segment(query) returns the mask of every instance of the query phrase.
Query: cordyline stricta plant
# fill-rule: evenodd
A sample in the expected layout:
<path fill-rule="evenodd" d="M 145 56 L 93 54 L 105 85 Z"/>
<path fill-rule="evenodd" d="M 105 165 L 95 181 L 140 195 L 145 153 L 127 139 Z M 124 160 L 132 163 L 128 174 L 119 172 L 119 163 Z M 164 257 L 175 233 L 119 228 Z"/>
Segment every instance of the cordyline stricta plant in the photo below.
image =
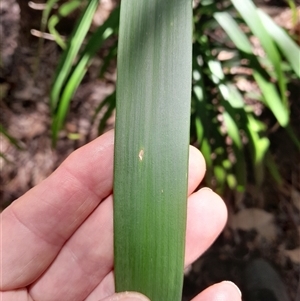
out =
<path fill-rule="evenodd" d="M 116 106 L 115 174 L 114 181 L 115 263 L 116 287 L 118 291 L 131 290 L 142 292 L 153 300 L 175 301 L 181 299 L 186 210 L 188 146 L 189 141 L 200 149 L 207 163 L 206 182 L 222 193 L 226 189 L 241 191 L 245 189 L 250 169 L 257 184 L 261 185 L 266 168 L 279 185 L 281 178 L 269 150 L 268 125 L 256 112 L 252 103 L 257 104 L 272 114 L 275 122 L 282 126 L 300 150 L 300 143 L 289 123 L 290 109 L 287 90 L 289 80 L 300 77 L 299 68 L 300 49 L 290 36 L 250 0 L 195 1 L 193 10 L 191 0 L 121 0 L 121 9 L 117 6 L 105 22 L 92 33 L 88 34 L 99 0 L 89 0 L 84 3 L 82 12 L 67 43 L 62 40 L 55 29 L 58 19 L 69 14 L 81 1 L 67 1 L 60 6 L 57 14 L 52 15 L 48 21 L 49 30 L 64 51 L 56 72 L 51 90 L 52 134 L 53 145 L 57 141 L 59 132 L 63 127 L 72 98 L 94 57 L 107 39 L 112 39 L 99 74 L 103 75 L 116 55 L 118 41 L 117 78 L 117 91 L 108 96 L 95 110 L 95 115 L 104 111 L 99 127 L 99 133 Z M 242 79 L 255 84 L 257 91 L 245 91 L 237 84 Z M 45 25 L 56 0 L 48 0 L 43 19 Z M 252 39 L 255 35 L 264 54 L 260 56 L 254 50 Z M 192 40 L 192 26 L 194 31 Z"/>

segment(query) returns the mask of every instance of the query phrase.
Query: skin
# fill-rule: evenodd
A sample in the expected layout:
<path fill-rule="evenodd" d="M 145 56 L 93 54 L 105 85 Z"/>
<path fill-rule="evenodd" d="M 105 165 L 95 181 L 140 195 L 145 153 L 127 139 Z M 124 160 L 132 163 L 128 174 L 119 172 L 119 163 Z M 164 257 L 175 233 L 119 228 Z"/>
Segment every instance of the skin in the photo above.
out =
<path fill-rule="evenodd" d="M 112 130 L 71 154 L 53 174 L 13 203 L 1 213 L 0 243 L 1 259 L 0 300 L 5 301 L 84 301 L 149 300 L 138 293 L 115 293 L 113 275 L 113 215 L 112 196 L 113 174 L 113 132 Z M 185 265 L 189 265 L 199 257 L 213 242 L 222 230 L 226 222 L 227 216 L 226 208 L 221 198 L 208 188 L 193 192 L 203 178 L 205 171 L 205 163 L 203 157 L 197 149 L 190 147 L 188 212 Z M 195 297 L 192 301 L 240 301 L 241 297 L 237 288 L 231 282 L 221 282 L 210 287 Z"/>

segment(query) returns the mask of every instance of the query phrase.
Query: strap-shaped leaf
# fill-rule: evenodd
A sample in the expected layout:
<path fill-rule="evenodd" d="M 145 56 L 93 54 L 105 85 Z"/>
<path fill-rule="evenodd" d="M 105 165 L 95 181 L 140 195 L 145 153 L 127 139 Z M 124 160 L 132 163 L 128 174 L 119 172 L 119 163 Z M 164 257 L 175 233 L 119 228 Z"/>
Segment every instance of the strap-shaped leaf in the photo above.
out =
<path fill-rule="evenodd" d="M 59 0 L 49 0 L 46 2 L 46 6 L 44 10 L 43 10 L 40 27 L 40 32 L 43 33 L 46 31 L 47 24 L 50 14 L 52 10 L 55 6 L 58 1 Z M 37 57 L 34 69 L 36 73 L 40 64 L 41 55 L 43 48 L 44 44 L 44 40 L 43 35 L 39 40 Z"/>
<path fill-rule="evenodd" d="M 51 90 L 50 101 L 52 112 L 56 110 L 57 105 L 59 101 L 61 90 L 67 79 L 69 75 L 75 59 L 78 54 L 79 50 L 91 24 L 93 15 L 98 5 L 98 0 L 90 0 L 86 7 L 81 17 L 78 21 L 75 27 L 65 50 L 60 60 L 60 62 L 56 71 L 55 76 Z"/>
<path fill-rule="evenodd" d="M 267 30 L 263 24 L 259 15 L 256 7 L 252 0 L 245 0 L 241 1 L 237 0 L 231 0 L 232 3 L 243 18 L 251 30 L 254 35 L 258 38 L 262 46 L 266 52 L 268 57 L 272 63 L 274 67 L 276 74 L 281 94 L 282 102 L 288 110 L 288 106 L 286 94 L 287 91 L 286 86 L 286 80 L 285 80 L 281 65 L 281 58 L 279 53 L 274 43 Z"/>
<path fill-rule="evenodd" d="M 56 28 L 57 25 L 63 17 L 65 17 L 69 15 L 76 9 L 80 6 L 81 2 L 80 0 L 75 0 L 68 2 L 61 5 L 57 14 L 52 15 L 49 19 L 48 26 L 49 31 L 53 36 L 56 42 L 62 49 L 66 49 L 66 44 L 65 42 L 59 33 Z"/>
<path fill-rule="evenodd" d="M 278 121 L 280 125 L 284 127 L 288 124 L 289 120 L 289 111 L 287 107 L 283 105 L 283 104 L 274 84 L 267 79 L 259 72 L 254 72 L 253 75 L 262 93 L 262 96 L 265 103 L 270 109 Z"/>
<path fill-rule="evenodd" d="M 153 301 L 181 301 L 182 288 L 186 217 L 187 175 L 192 65 L 192 1 L 172 0 L 121 0 L 121 7 L 118 64 L 114 182 L 114 234 L 116 291 L 130 290 L 142 292 Z"/>
<path fill-rule="evenodd" d="M 11 144 L 15 146 L 17 149 L 21 150 L 25 149 L 20 145 L 20 142 L 15 138 L 9 134 L 2 124 L 0 124 L 0 134 L 1 134 L 7 138 Z"/>
<path fill-rule="evenodd" d="M 283 28 L 279 27 L 268 15 L 261 10 L 258 10 L 259 15 L 265 27 L 276 43 L 281 51 L 284 55 L 292 68 L 300 79 L 300 49 L 298 45 L 291 39 L 287 32 L 285 32 Z"/>
<path fill-rule="evenodd" d="M 237 48 L 246 53 L 251 54 L 252 54 L 252 47 L 250 42 L 247 37 L 242 31 L 237 23 L 234 19 L 228 12 L 224 11 L 225 12 L 218 12 L 214 13 L 214 17 L 227 34 L 235 44 Z"/>
<path fill-rule="evenodd" d="M 253 69 L 253 76 L 261 90 L 265 103 L 270 109 L 274 115 L 277 119 L 281 126 L 286 126 L 289 120 L 289 111 L 277 91 L 275 85 L 271 82 L 269 78 L 265 78 L 264 72 L 255 56 L 251 56 L 250 59 L 251 59 L 250 66 L 257 67 Z M 242 31 L 234 19 L 226 12 L 221 12 L 213 14 L 215 18 L 235 44 L 239 50 L 247 54 L 251 55 L 253 54 L 251 45 L 246 35 Z M 279 65 L 280 61 L 277 62 Z M 221 67 L 218 68 L 221 70 Z"/>
<path fill-rule="evenodd" d="M 53 119 L 52 126 L 52 140 L 55 145 L 58 135 L 59 131 L 63 125 L 65 118 L 66 117 L 71 99 L 76 91 L 86 73 L 88 67 L 96 53 L 102 45 L 104 41 L 112 35 L 116 30 L 118 24 L 119 18 L 119 9 L 115 9 L 104 23 L 103 25 L 99 27 L 92 35 L 89 39 L 87 44 L 85 48 L 84 48 L 76 65 L 70 74 L 66 82 L 64 87 L 61 92 L 61 98 L 58 104 L 57 111 Z"/>

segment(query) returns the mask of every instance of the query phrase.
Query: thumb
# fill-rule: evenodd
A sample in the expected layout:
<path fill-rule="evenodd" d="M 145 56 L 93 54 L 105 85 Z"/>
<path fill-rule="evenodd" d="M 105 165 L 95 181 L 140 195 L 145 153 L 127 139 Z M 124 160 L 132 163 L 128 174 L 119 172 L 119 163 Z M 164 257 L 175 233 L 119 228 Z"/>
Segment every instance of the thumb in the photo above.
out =
<path fill-rule="evenodd" d="M 135 292 L 124 292 L 120 293 L 116 293 L 100 301 L 150 301 L 150 299 L 143 295 L 139 293 Z"/>

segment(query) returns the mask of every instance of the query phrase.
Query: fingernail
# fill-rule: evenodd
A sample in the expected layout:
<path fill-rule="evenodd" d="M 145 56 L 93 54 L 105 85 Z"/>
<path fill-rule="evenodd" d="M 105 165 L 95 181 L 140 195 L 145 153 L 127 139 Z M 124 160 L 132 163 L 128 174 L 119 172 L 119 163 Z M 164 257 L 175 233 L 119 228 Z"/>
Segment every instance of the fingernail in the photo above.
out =
<path fill-rule="evenodd" d="M 123 293 L 118 293 L 102 301 L 151 301 L 147 297 L 139 293 L 133 292 L 121 292 Z"/>
<path fill-rule="evenodd" d="M 223 281 L 233 286 L 234 288 L 235 286 L 235 288 L 238 292 L 241 297 L 242 295 L 241 290 L 239 288 L 236 284 L 230 281 Z"/>
<path fill-rule="evenodd" d="M 122 297 L 118 300 L 123 301 L 149 301 L 151 300 L 141 295 L 138 295 L 140 296 L 130 294 L 130 295 L 123 297 Z"/>
<path fill-rule="evenodd" d="M 207 187 L 204 187 L 199 190 L 201 191 L 211 191 L 213 190 Z"/>

